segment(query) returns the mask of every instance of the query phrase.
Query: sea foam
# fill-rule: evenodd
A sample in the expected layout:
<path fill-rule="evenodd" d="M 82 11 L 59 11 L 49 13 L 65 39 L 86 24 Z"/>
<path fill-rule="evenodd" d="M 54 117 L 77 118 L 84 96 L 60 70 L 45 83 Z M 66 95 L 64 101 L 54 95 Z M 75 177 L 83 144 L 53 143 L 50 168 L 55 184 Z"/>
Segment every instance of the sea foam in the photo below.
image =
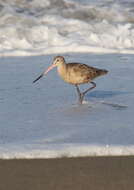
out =
<path fill-rule="evenodd" d="M 56 1 L 51 0 L 29 1 L 26 0 L 22 1 L 12 1 L 8 1 L 1 2 L 0 7 L 1 11 L 0 18 L 0 56 L 12 56 L 31 55 L 50 54 L 54 53 L 77 52 L 120 53 L 134 53 L 134 13 L 133 15 L 131 4 L 126 5 L 124 4 L 114 2 L 112 3 L 103 1 L 103 3 L 94 3 L 86 4 L 75 2 L 60 0 L 61 1 L 55 0 Z"/>
<path fill-rule="evenodd" d="M 19 147 L 17 148 L 16 146 L 8 149 L 3 150 L 5 149 L 0 150 L 0 159 L 14 159 L 14 158 L 18 159 L 23 158 L 30 159 L 35 158 L 33 159 L 44 158 L 53 158 L 72 157 L 77 157 L 96 156 L 117 156 L 134 155 L 134 146 L 113 146 L 105 145 L 107 146 L 93 145 L 81 145 L 77 144 L 76 146 L 69 144 L 68 145 L 64 145 L 55 147 L 54 148 L 50 147 L 44 148 L 46 147 L 35 149 L 28 147 L 30 146 L 26 147 L 26 145 L 24 150 L 23 147 L 20 151 Z"/>

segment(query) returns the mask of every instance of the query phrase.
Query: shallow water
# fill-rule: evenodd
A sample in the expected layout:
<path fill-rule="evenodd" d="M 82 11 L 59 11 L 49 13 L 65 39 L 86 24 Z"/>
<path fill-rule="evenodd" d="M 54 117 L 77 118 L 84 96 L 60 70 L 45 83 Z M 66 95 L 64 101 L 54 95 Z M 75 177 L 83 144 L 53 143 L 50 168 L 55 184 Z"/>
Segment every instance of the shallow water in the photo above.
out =
<path fill-rule="evenodd" d="M 90 65 L 109 70 L 108 74 L 95 80 L 98 86 L 94 90 L 87 94 L 83 105 L 77 105 L 77 95 L 74 87 L 62 81 L 57 74 L 56 70 L 51 71 L 48 75 L 34 84 L 32 82 L 39 74 L 51 64 L 53 55 L 48 56 L 18 57 L 0 58 L 1 73 L 0 78 L 0 157 L 4 158 L 21 157 L 48 157 L 98 155 L 117 155 L 134 154 L 134 138 L 133 140 L 134 132 L 134 117 L 133 119 L 134 107 L 133 99 L 134 93 L 134 87 L 132 82 L 134 79 L 133 70 L 134 72 L 133 55 L 123 54 L 107 54 L 103 55 L 99 54 L 70 54 L 65 54 L 65 57 L 68 62 L 75 61 L 86 63 Z M 80 88 L 85 89 L 89 85 L 85 85 Z"/>

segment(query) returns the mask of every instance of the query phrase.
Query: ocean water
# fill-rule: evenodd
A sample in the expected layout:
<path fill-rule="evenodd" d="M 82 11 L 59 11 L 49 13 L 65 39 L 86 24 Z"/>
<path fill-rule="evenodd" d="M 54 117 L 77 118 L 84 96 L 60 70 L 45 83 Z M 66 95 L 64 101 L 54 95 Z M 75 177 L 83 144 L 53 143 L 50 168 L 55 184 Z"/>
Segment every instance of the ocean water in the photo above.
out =
<path fill-rule="evenodd" d="M 51 64 L 54 55 L 43 56 L 9 57 L 0 58 L 1 73 L 0 78 L 0 158 L 46 158 L 67 156 L 116 155 L 134 155 L 134 120 L 133 116 L 134 110 L 134 103 L 133 99 L 134 95 L 134 87 L 132 82 L 134 79 L 134 65 L 133 63 L 134 55 L 122 54 L 73 54 L 63 54 L 68 62 L 78 61 L 109 70 L 108 74 L 97 79 L 96 80 L 97 88 L 86 95 L 84 104 L 80 106 L 77 103 L 77 95 L 74 86 L 64 83 L 58 76 L 56 70 L 51 71 L 48 75 L 36 83 L 34 85 L 32 82 L 39 74 Z M 88 88 L 88 85 L 84 85 L 80 90 Z"/>
<path fill-rule="evenodd" d="M 0 0 L 0 67 L 1 71 L 0 80 L 0 158 L 42 158 L 87 156 L 116 155 L 134 155 L 134 119 L 133 115 L 134 111 L 134 86 L 132 82 L 134 79 L 134 12 L 134 2 L 131 0 L 127 1 L 123 0 L 105 0 L 101 1 L 75 0 L 71 1 L 57 0 Z M 33 84 L 32 81 L 45 69 L 52 63 L 53 57 L 58 54 L 63 55 L 68 63 L 76 61 L 97 67 L 107 69 L 110 73 L 95 80 L 97 86 L 94 90 L 87 94 L 83 105 L 79 106 L 77 103 L 77 96 L 74 86 L 65 83 L 59 78 L 55 69 L 37 83 Z M 83 85 L 80 90 L 88 88 L 88 85 Z"/>
<path fill-rule="evenodd" d="M 124 0 L 79 0 L 69 1 L 71 0 L 37 0 L 0 0 L 0 56 L 17 56 L 51 54 L 58 53 L 75 52 L 114 53 L 134 53 L 134 4 L 133 0 L 128 1 Z"/>

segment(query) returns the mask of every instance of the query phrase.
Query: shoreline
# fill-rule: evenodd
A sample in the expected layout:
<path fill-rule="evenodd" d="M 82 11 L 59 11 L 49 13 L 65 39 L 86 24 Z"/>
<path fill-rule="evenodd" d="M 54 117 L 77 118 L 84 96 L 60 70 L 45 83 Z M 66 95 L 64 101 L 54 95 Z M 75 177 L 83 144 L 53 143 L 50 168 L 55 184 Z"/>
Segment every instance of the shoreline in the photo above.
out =
<path fill-rule="evenodd" d="M 44 189 L 49 190 L 62 190 L 66 189 L 73 190 L 77 189 L 78 190 L 88 189 L 97 190 L 107 189 L 112 190 L 118 189 L 119 190 L 126 189 L 131 190 L 134 186 L 134 156 L 101 156 L 99 157 L 87 157 L 65 158 L 38 159 L 12 159 L 6 160 L 0 159 L 0 189 L 3 190 L 23 190 L 27 189 L 38 190 Z"/>

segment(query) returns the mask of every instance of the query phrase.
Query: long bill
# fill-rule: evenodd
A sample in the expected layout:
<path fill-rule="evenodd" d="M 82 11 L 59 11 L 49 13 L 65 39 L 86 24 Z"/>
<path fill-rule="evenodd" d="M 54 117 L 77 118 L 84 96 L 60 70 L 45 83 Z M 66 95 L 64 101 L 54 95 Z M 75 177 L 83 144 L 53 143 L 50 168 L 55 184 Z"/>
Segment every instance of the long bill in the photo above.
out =
<path fill-rule="evenodd" d="M 57 66 L 54 64 L 52 64 L 52 65 L 48 67 L 49 68 L 38 77 L 32 82 L 34 83 L 44 76 L 45 75 L 51 70 L 55 67 Z"/>

